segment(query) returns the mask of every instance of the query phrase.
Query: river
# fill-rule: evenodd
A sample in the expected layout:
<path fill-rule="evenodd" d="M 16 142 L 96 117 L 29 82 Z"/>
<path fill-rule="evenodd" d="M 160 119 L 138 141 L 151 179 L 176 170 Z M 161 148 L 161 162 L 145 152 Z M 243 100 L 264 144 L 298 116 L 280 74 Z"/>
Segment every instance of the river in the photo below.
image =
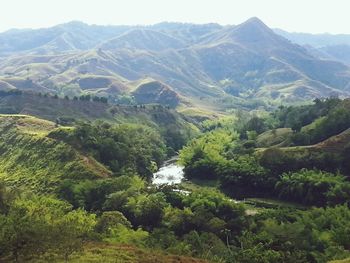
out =
<path fill-rule="evenodd" d="M 181 182 L 184 177 L 183 167 L 177 164 L 178 158 L 178 156 L 176 156 L 164 162 L 164 163 L 157 172 L 153 174 L 152 184 L 159 185 L 165 184 L 169 185 L 182 183 Z M 250 202 L 253 206 L 253 207 L 246 210 L 246 214 L 249 215 L 254 215 L 258 213 L 258 210 L 254 208 L 255 204 L 255 202 L 251 201 Z M 181 190 L 175 189 L 175 190 L 181 192 L 185 194 L 189 194 L 191 192 L 186 190 Z M 235 199 L 230 199 L 231 201 L 235 203 L 239 203 L 243 202 L 244 203 L 246 201 L 239 201 Z"/>
<path fill-rule="evenodd" d="M 168 184 L 168 185 L 181 183 L 181 182 L 184 177 L 183 167 L 179 166 L 177 163 L 178 158 L 179 157 L 175 156 L 164 163 L 157 172 L 153 174 L 153 178 L 152 180 L 153 184 L 159 185 L 162 184 Z"/>

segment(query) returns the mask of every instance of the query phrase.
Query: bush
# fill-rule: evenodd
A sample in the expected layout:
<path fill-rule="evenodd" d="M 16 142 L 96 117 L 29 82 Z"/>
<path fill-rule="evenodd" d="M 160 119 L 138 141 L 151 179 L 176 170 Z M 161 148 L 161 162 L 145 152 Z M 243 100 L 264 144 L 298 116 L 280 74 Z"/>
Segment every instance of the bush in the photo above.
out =
<path fill-rule="evenodd" d="M 336 202 L 343 203 L 350 197 L 350 193 L 345 191 L 349 189 L 350 185 L 346 180 L 344 176 L 340 175 L 335 175 L 330 173 L 314 170 L 309 170 L 303 169 L 298 172 L 290 173 L 286 173 L 282 175 L 280 181 L 276 183 L 276 189 L 279 193 L 279 197 L 290 201 L 294 201 L 308 205 L 314 205 L 323 206 L 327 204 L 327 202 L 336 203 Z"/>

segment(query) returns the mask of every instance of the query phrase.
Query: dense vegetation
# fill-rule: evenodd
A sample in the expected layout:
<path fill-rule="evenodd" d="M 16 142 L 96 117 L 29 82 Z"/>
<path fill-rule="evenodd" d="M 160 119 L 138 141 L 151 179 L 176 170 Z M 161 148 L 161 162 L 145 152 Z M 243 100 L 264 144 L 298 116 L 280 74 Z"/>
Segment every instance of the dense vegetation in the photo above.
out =
<path fill-rule="evenodd" d="M 304 211 L 272 211 L 261 213 L 254 218 L 255 223 L 250 225 L 249 231 L 244 232 L 239 239 L 241 243 L 240 257 L 235 257 L 234 262 L 325 262 L 333 258 L 348 257 L 349 247 L 346 227 L 339 231 L 334 229 L 341 227 L 336 220 L 346 221 L 349 215 L 350 189 L 350 175 L 346 164 L 349 160 L 348 149 L 348 133 L 342 133 L 350 127 L 349 116 L 350 112 L 349 101 L 332 98 L 323 100 L 315 100 L 313 105 L 282 107 L 269 115 L 236 114 L 237 118 L 205 123 L 204 127 L 206 132 L 198 138 L 191 141 L 180 153 L 180 161 L 184 166 L 185 176 L 190 179 L 215 180 L 219 182 L 219 187 L 226 193 L 236 198 L 259 197 L 279 199 L 304 205 L 304 209 L 311 206 L 324 207 L 308 209 Z M 276 137 L 279 129 L 288 129 L 292 131 L 283 134 L 284 138 L 278 141 L 268 137 Z M 269 148 L 257 148 L 262 139 L 272 142 Z M 280 148 L 272 143 L 281 144 L 288 147 Z M 298 145 L 315 145 L 304 147 Z"/>
<path fill-rule="evenodd" d="M 164 142 L 159 134 L 149 127 L 133 124 L 111 125 L 107 123 L 99 123 L 95 124 L 81 123 L 76 126 L 74 130 L 62 129 L 54 131 L 48 136 L 61 139 L 76 147 L 90 154 L 97 160 L 105 165 L 112 171 L 119 174 L 130 172 L 134 172 L 140 175 L 146 176 L 150 176 L 156 171 L 158 166 L 163 162 L 166 156 L 166 147 Z"/>
<path fill-rule="evenodd" d="M 350 122 L 344 121 L 350 111 L 347 100 L 342 101 L 338 99 L 327 99 L 322 101 L 317 99 L 313 105 L 294 107 L 281 107 L 275 112 L 264 117 L 253 116 L 249 118 L 243 114 L 239 120 L 232 119 L 230 124 L 225 120 L 214 125 L 205 124 L 207 132 L 198 138 L 193 140 L 181 151 L 180 160 L 184 167 L 187 178 L 214 179 L 219 180 L 222 188 L 238 197 L 242 191 L 245 196 L 253 195 L 278 196 L 291 200 L 297 201 L 310 191 L 320 194 L 325 194 L 324 198 L 314 197 L 306 198 L 305 202 L 309 204 L 325 204 L 329 201 L 325 198 L 334 194 L 326 193 L 335 189 L 348 189 L 348 169 L 346 165 L 348 158 L 348 148 L 347 144 L 338 146 L 335 141 L 333 146 L 322 147 L 317 145 L 312 147 L 294 147 L 286 148 L 273 147 L 262 149 L 257 149 L 259 136 L 267 130 L 272 129 L 271 136 L 275 136 L 272 130 L 282 128 L 291 128 L 295 131 L 285 139 L 292 147 L 297 143 L 293 140 L 302 133 L 317 134 L 326 134 L 326 138 L 340 133 L 350 127 Z M 300 188 L 289 194 L 281 193 L 288 191 L 281 186 L 292 187 L 294 183 Z M 337 194 L 347 196 L 347 190 L 339 190 Z M 348 200 L 339 196 L 337 200 L 341 203 Z M 320 184 L 318 189 L 311 190 L 313 184 Z M 334 175 L 340 170 L 344 175 Z M 300 190 L 303 184 L 308 189 Z M 297 130 L 294 126 L 302 125 Z M 318 170 L 323 170 L 329 173 L 323 173 Z"/>
<path fill-rule="evenodd" d="M 167 187 L 156 189 L 149 189 L 143 181 L 137 177 L 123 176 L 95 187 L 96 191 L 109 186 L 110 190 L 103 203 L 94 207 L 98 216 L 79 209 L 72 211 L 68 203 L 47 197 L 29 196 L 19 196 L 9 190 L 2 188 L 1 195 L 2 207 L 0 219 L 1 228 L 0 241 L 2 245 L 0 252 L 4 260 L 16 259 L 20 261 L 62 261 L 76 258 L 79 251 L 83 251 L 86 242 L 95 242 L 97 248 L 102 243 L 115 244 L 130 244 L 143 248 L 166 251 L 177 254 L 202 257 L 215 262 L 324 262 L 331 259 L 349 257 L 349 228 L 350 212 L 347 206 L 339 206 L 332 208 L 316 208 L 305 211 L 281 210 L 267 210 L 253 217 L 245 215 L 243 205 L 235 203 L 215 190 L 199 190 L 185 196 Z M 81 194 L 86 192 L 89 186 L 82 184 L 75 189 L 77 195 L 87 204 L 86 209 L 91 208 L 96 199 Z"/>
<path fill-rule="evenodd" d="M 349 134 L 344 132 L 347 128 L 348 100 L 327 99 L 306 106 L 282 108 L 271 114 L 253 114 L 237 112 L 235 116 L 201 123 L 202 134 L 189 141 L 180 153 L 180 162 L 184 167 L 185 177 L 190 180 L 179 185 L 154 185 L 150 183 L 152 174 L 175 149 L 172 143 L 181 137 L 185 143 L 188 135 L 175 131 L 161 132 L 158 127 L 143 124 L 102 122 L 75 122 L 73 127 L 61 127 L 57 124 L 26 116 L 1 116 L 2 141 L 0 147 L 3 154 L 0 158 L 2 183 L 0 189 L 0 259 L 5 262 L 107 262 L 116 252 L 126 262 L 146 262 L 147 255 L 142 259 L 133 259 L 124 251 L 126 246 L 134 251 L 153 251 L 167 263 L 165 253 L 199 258 L 212 262 L 321 262 L 350 257 L 349 231 L 350 227 L 350 180 L 346 164 L 348 159 L 346 142 Z M 300 133 L 316 134 L 329 131 L 324 127 L 334 127 L 327 135 L 327 140 L 315 145 L 299 146 L 293 138 Z M 292 128 L 291 132 L 283 134 L 285 147 L 258 147 L 261 136 L 269 136 L 281 129 Z M 192 262 L 193 258 L 180 258 L 179 262 Z M 344 118 L 333 118 L 342 110 Z M 272 200 L 278 204 L 272 205 L 263 200 Z M 300 128 L 296 129 L 294 123 L 302 123 Z M 48 168 L 39 160 L 45 160 Z M 262 200 L 259 208 L 256 200 Z"/>

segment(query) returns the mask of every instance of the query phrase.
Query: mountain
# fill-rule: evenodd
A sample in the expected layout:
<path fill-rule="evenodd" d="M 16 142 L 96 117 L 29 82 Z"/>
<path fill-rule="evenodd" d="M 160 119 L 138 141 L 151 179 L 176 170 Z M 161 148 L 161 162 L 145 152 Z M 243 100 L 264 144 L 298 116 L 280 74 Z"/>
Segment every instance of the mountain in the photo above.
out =
<path fill-rule="evenodd" d="M 309 97 L 330 95 L 332 92 L 339 93 L 337 90 L 345 89 L 349 82 L 349 71 L 348 67 L 340 63 L 332 61 L 321 60 L 313 56 L 304 48 L 291 42 L 275 33 L 257 18 L 253 18 L 240 25 L 226 29 L 216 33 L 204 42 L 205 45 L 200 47 L 200 52 L 205 60 L 204 64 L 210 66 L 207 69 L 217 81 L 228 80 L 229 82 L 228 89 L 235 94 L 245 91 L 250 88 L 259 95 L 262 90 L 270 89 L 273 93 L 269 96 L 277 97 L 286 96 L 290 99 L 293 97 L 305 98 L 308 93 L 301 90 L 310 90 L 309 86 L 314 87 L 316 92 Z M 292 94 L 284 92 L 278 94 L 282 89 L 288 87 Z"/>
<path fill-rule="evenodd" d="M 242 23 L 236 26 L 230 26 L 211 35 L 205 43 L 222 42 L 233 42 L 241 45 L 245 48 L 252 49 L 256 51 L 265 52 L 269 50 L 277 47 L 281 47 L 285 45 L 287 41 L 283 38 L 276 34 L 268 27 L 257 17 L 253 17 Z"/>
<path fill-rule="evenodd" d="M 181 23 L 169 22 L 162 22 L 164 23 L 159 23 L 152 26 L 150 28 L 156 31 L 159 31 L 172 36 L 183 41 L 189 45 L 199 42 L 200 40 L 213 33 L 222 29 L 224 27 L 216 23 L 202 24 Z"/>
<path fill-rule="evenodd" d="M 350 45 L 350 34 L 331 34 L 327 33 L 321 34 L 299 33 L 295 32 L 288 32 L 284 30 L 280 29 L 274 29 L 274 32 L 282 36 L 291 41 L 300 45 L 309 45 L 313 46 L 317 48 L 327 46 L 340 45 L 344 44 L 346 45 Z"/>
<path fill-rule="evenodd" d="M 68 23 L 58 25 L 50 28 L 34 29 L 12 29 L 0 34 L 0 55 L 4 56 L 18 53 L 19 52 L 29 52 L 33 54 L 43 54 L 52 53 L 59 51 L 87 50 L 119 37 L 123 40 L 127 42 L 128 35 L 132 35 L 130 41 L 136 41 L 132 44 L 137 43 L 137 37 L 142 36 L 142 32 L 145 30 L 149 33 L 143 36 L 149 39 L 148 34 L 162 35 L 170 40 L 182 41 L 186 43 L 191 43 L 195 42 L 204 35 L 222 28 L 219 24 L 207 24 L 201 25 L 178 23 L 161 23 L 150 26 L 129 26 L 125 25 L 117 26 L 110 26 L 90 25 L 77 21 L 73 21 Z"/>
<path fill-rule="evenodd" d="M 311 46 L 314 53 L 313 54 L 317 57 L 327 59 L 336 60 L 346 64 L 350 66 L 350 54 L 349 56 L 350 48 L 350 34 L 319 34 L 297 33 L 293 33 L 281 30 L 282 29 L 275 29 L 274 31 L 278 34 L 300 45 L 306 46 L 308 50 Z"/>
<path fill-rule="evenodd" d="M 73 22 L 46 29 L 32 30 L 13 30 L 0 34 L 0 55 L 0 78 L 2 85 L 72 96 L 88 93 L 107 97 L 112 101 L 119 101 L 121 97 L 137 95 L 137 101 L 151 101 L 146 97 L 152 94 L 159 94 L 159 85 L 150 85 L 155 89 L 151 93 L 149 88 L 135 93 L 135 89 L 147 79 L 151 79 L 167 87 L 168 94 L 180 101 L 175 103 L 172 99 L 168 102 L 162 98 L 154 98 L 152 102 L 169 103 L 174 107 L 182 104 L 214 110 L 223 110 L 237 106 L 236 101 L 243 101 L 248 107 L 253 99 L 272 104 L 289 103 L 311 100 L 316 97 L 324 97 L 333 95 L 348 96 L 350 89 L 350 68 L 336 58 L 341 56 L 339 52 L 300 46 L 278 34 L 267 26 L 259 18 L 252 18 L 237 26 L 222 26 L 215 24 L 202 25 L 175 23 L 162 23 L 150 26 L 104 26 L 88 25 L 78 22 Z"/>
<path fill-rule="evenodd" d="M 104 50 L 127 49 L 135 49 L 156 51 L 160 51 L 168 49 L 174 49 L 183 48 L 186 44 L 180 40 L 157 31 L 145 29 L 135 29 L 125 33 L 122 35 L 107 41 L 97 47 Z"/>
<path fill-rule="evenodd" d="M 319 49 L 321 51 L 327 54 L 332 58 L 336 60 L 340 61 L 348 65 L 350 65 L 350 45 L 347 45 L 343 44 L 341 45 L 336 45 L 326 46 Z"/>
<path fill-rule="evenodd" d="M 3 55 L 14 54 L 20 52 L 28 52 L 38 54 L 44 54 L 59 51 L 72 51 L 77 49 L 82 50 L 86 50 L 92 48 L 102 41 L 109 39 L 130 29 L 130 26 L 108 26 L 88 25 L 84 23 L 76 21 L 75 21 L 55 26 L 50 28 L 46 28 L 31 30 L 32 29 L 16 30 L 10 30 L 0 34 L 0 54 Z"/>

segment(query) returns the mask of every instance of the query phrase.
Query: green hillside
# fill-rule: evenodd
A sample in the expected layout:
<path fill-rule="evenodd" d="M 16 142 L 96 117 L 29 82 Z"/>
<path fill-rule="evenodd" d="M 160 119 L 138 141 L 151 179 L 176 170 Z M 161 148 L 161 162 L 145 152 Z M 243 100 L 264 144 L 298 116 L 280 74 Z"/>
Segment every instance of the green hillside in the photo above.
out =
<path fill-rule="evenodd" d="M 286 146 L 290 144 L 290 137 L 293 131 L 289 128 L 278 128 L 273 130 L 269 130 L 259 135 L 256 140 L 258 148 L 259 147 L 266 147 L 277 146 L 281 146 L 285 145 Z"/>
<path fill-rule="evenodd" d="M 97 263 L 101 262 L 112 263 L 116 262 L 117 258 L 117 262 L 134 263 L 201 263 L 208 263 L 208 261 L 191 257 L 172 255 L 167 254 L 161 251 L 151 251 L 144 249 L 137 248 L 130 245 L 116 245 L 93 243 L 88 243 L 84 248 L 83 253 L 75 255 L 73 255 L 69 262 L 75 263 L 86 262 L 93 262 Z M 57 259 L 57 260 L 51 262 L 60 263 L 65 261 L 63 260 Z M 41 261 L 36 259 L 36 262 L 46 262 L 45 260 Z"/>
<path fill-rule="evenodd" d="M 55 124 L 51 122 L 24 115 L 0 115 L 0 147 L 1 151 L 0 164 L 0 178 L 8 184 L 17 188 L 23 187 L 28 188 L 36 192 L 51 192 L 65 179 L 73 179 L 77 180 L 90 179 L 96 179 L 110 176 L 111 172 L 91 157 L 87 156 L 61 141 L 50 138 L 48 134 L 56 129 Z"/>

